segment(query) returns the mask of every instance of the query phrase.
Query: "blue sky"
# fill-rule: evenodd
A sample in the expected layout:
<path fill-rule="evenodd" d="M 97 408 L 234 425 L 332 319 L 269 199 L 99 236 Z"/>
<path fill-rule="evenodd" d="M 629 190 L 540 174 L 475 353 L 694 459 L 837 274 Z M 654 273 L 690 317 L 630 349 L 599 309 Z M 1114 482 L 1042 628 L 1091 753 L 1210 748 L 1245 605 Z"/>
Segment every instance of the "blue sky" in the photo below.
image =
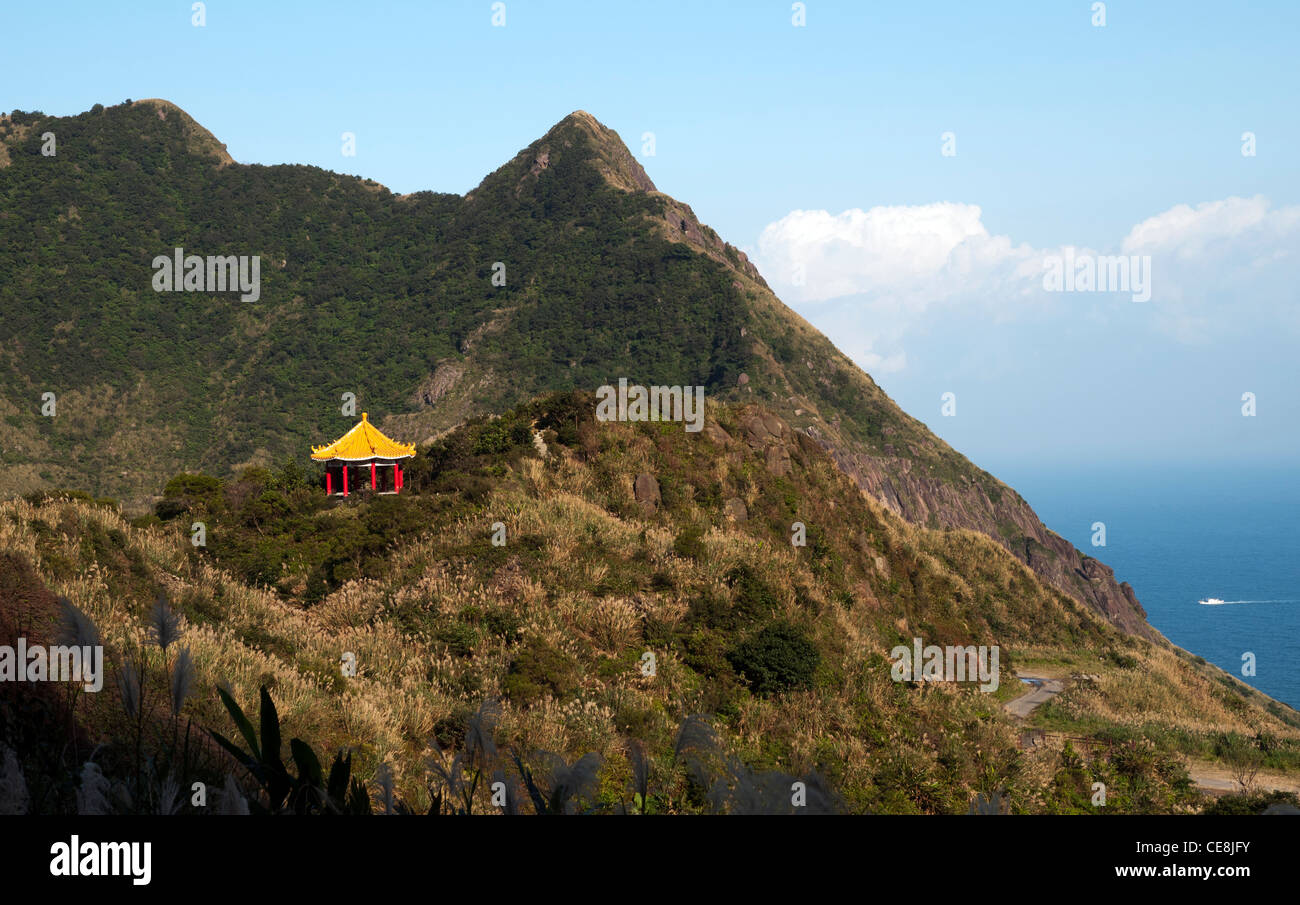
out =
<path fill-rule="evenodd" d="M 1299 4 L 1107 2 L 1105 27 L 1093 26 L 1092 2 L 926 3 L 806 2 L 806 27 L 793 26 L 791 2 L 618 4 L 505 0 L 506 27 L 492 26 L 492 2 L 351 3 L 211 1 L 204 28 L 192 27 L 190 2 L 64 3 L 49 1 L 1 10 L 0 107 L 68 114 L 129 98 L 164 97 L 184 107 L 245 163 L 307 163 L 377 179 L 395 191 L 465 191 L 573 109 L 587 109 L 641 153 L 643 132 L 654 132 L 656 154 L 641 159 L 655 182 L 754 258 L 776 291 L 864 366 L 908 409 L 985 467 L 1018 460 L 1295 462 L 1300 444 L 1297 278 L 1300 274 Z M 1047 294 L 1036 276 L 1044 258 L 1069 247 L 1082 253 L 1151 255 L 1153 299 L 1138 305 L 1121 293 Z M 957 394 L 957 416 L 938 414 L 943 392 Z M 1243 392 L 1257 394 L 1257 417 L 1241 416 Z M 356 133 L 357 157 L 340 155 L 344 131 Z M 1256 156 L 1242 156 L 1242 133 L 1256 134 Z M 945 131 L 955 134 L 955 157 L 940 153 Z"/>

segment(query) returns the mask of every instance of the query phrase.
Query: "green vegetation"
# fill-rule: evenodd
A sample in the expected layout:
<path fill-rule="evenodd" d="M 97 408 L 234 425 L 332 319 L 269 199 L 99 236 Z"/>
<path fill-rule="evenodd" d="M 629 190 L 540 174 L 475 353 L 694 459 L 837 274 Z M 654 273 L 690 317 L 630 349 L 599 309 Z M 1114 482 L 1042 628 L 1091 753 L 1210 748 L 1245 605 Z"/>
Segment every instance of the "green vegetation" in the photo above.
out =
<path fill-rule="evenodd" d="M 135 495 L 149 487 L 151 470 L 171 460 L 217 472 L 253 456 L 296 456 L 345 425 L 336 414 L 339 393 L 354 391 L 376 417 L 410 410 L 413 389 L 442 362 L 468 361 L 492 382 L 476 391 L 475 411 L 497 411 L 547 389 L 594 388 L 618 375 L 647 384 L 703 384 L 713 396 L 726 394 L 747 371 L 751 389 L 776 402 L 794 392 L 825 404 L 824 418 L 846 417 L 845 430 L 878 446 L 891 441 L 951 478 L 972 469 L 903 413 L 818 334 L 790 326 L 771 306 L 751 304 L 735 279 L 739 261 L 733 249 L 719 261 L 646 227 L 664 216 L 663 196 L 619 190 L 608 183 L 596 163 L 611 150 L 570 120 L 493 174 L 467 198 L 425 192 L 399 198 L 372 183 L 306 166 L 218 166 L 210 137 L 180 111 L 136 102 L 62 118 L 17 112 L 0 124 L 12 161 L 0 174 L 0 298 L 13 339 L 0 366 L 0 392 L 14 404 L 19 424 L 45 442 L 27 454 L 67 469 L 66 452 L 79 446 L 76 477 Z M 262 299 L 248 306 L 231 295 L 154 292 L 152 258 L 188 244 L 187 253 L 262 255 Z M 110 398 L 133 413 L 136 473 L 125 476 L 104 447 L 125 428 L 104 403 Z M 68 418 L 40 419 L 38 395 L 47 387 L 57 392 Z M 58 157 L 41 157 L 39 135 L 50 128 L 61 137 Z M 762 342 L 787 369 L 772 373 L 744 333 Z M 530 170 L 542 146 L 550 151 L 543 179 Z M 507 265 L 505 286 L 490 282 L 496 261 Z M 993 492 L 998 482 L 975 474 Z"/>
<path fill-rule="evenodd" d="M 1300 732 L 1262 696 L 1221 682 L 1222 674 L 1165 644 L 1126 636 L 1038 580 L 1004 549 L 974 532 L 935 531 L 908 524 L 863 494 L 818 447 L 787 438 L 788 470 L 735 436 L 729 441 L 650 424 L 598 424 L 591 394 L 560 392 L 470 423 L 419 450 L 402 496 L 329 498 L 303 468 L 252 468 L 226 480 L 190 473 L 170 479 L 152 520 L 129 525 L 114 507 L 67 494 L 0 503 L 0 601 L 48 599 L 50 633 L 57 632 L 55 594 L 67 595 L 98 628 L 110 650 L 109 689 L 138 672 L 139 703 L 116 702 L 113 693 L 22 710 L 0 706 L 0 733 L 44 810 L 76 810 L 89 736 L 109 740 L 95 757 L 112 811 L 158 807 L 170 774 L 205 781 L 227 801 L 263 812 L 566 813 L 788 812 L 792 778 L 806 782 L 811 808 L 894 813 L 1158 813 L 1200 810 L 1206 803 L 1189 784 L 1182 756 L 1289 775 L 1300 756 Z M 989 696 L 972 687 L 892 682 L 887 651 L 914 635 L 936 644 L 1000 644 L 1003 688 Z M 1014 695 L 1013 662 L 1091 673 L 1035 713 L 1034 722 L 1084 739 L 1024 751 L 1002 705 Z M 653 473 L 666 491 L 654 510 L 633 504 L 633 477 Z M 709 417 L 737 432 L 754 407 L 710 407 Z M 196 692 L 172 706 L 182 646 Z M 806 547 L 792 546 L 789 525 L 798 518 L 808 529 Z M 190 543 L 195 520 L 207 525 L 207 546 Z M 749 518 L 735 522 L 725 501 L 740 499 Z M 488 792 L 497 777 L 509 787 L 505 805 Z M 261 697 L 259 725 L 241 709 Z M 1097 781 L 1107 785 L 1106 805 L 1093 804 Z M 355 676 L 340 667 L 344 651 L 355 657 Z M 491 542 L 498 522 L 506 527 L 504 547 Z M 176 616 L 157 603 L 165 586 Z"/>
<path fill-rule="evenodd" d="M 90 699 L 58 688 L 0 699 L 0 789 L 22 788 L 33 811 L 165 811 L 188 808 L 177 792 L 195 777 L 221 790 L 221 807 L 292 813 L 423 813 L 789 812 L 791 779 L 806 781 L 810 809 L 904 813 L 1095 812 L 1093 784 L 1108 786 L 1107 812 L 1168 812 L 1201 808 L 1180 757 L 1210 758 L 1252 782 L 1259 770 L 1295 771 L 1300 763 L 1300 716 L 1163 641 L 1126 635 L 1066 594 L 1119 589 L 1099 564 L 1021 534 L 1033 518 L 1021 498 L 942 443 L 773 296 L 754 271 L 706 226 L 692 239 L 664 195 L 619 189 L 639 181 L 617 139 L 579 118 L 567 119 L 464 197 L 426 193 L 397 197 L 372 183 L 306 166 L 236 166 L 199 126 L 174 107 L 130 103 L 60 119 L 21 111 L 0 120 L 0 297 L 8 340 L 0 352 L 0 408 L 15 438 L 0 458 L 0 638 L 98 632 L 110 651 L 111 693 Z M 306 450 L 351 426 L 337 406 L 349 391 L 396 438 L 421 441 L 402 495 L 328 499 Z M 916 635 L 938 645 L 1000 644 L 1004 682 L 998 694 L 891 681 L 886 652 Z M 638 383 L 706 386 L 712 432 L 691 435 L 676 424 L 596 424 L 591 390 L 621 376 Z M 262 300 L 243 305 L 234 294 L 154 293 L 150 261 L 180 245 L 190 254 L 261 255 Z M 1087 741 L 1025 752 L 1002 706 L 1013 693 L 1012 664 L 1033 661 L 1086 675 L 1034 715 L 1034 723 Z M 929 512 L 912 525 L 860 491 L 848 468 L 897 484 L 903 512 Z M 1067 575 L 1068 587 L 1049 587 L 1022 564 L 1027 558 Z M 655 475 L 659 501 L 637 500 L 633 480 Z M 1256 811 L 1276 801 L 1248 796 L 1215 807 Z M 40 156 L 38 135 L 58 132 L 59 157 Z M 507 802 L 491 802 L 487 780 L 503 777 Z M 44 392 L 57 396 L 57 417 L 39 414 Z M 239 702 L 260 701 L 257 729 Z M 791 545 L 794 522 L 806 528 L 806 545 Z M 954 528 L 994 525 L 997 538 Z M 339 751 L 327 774 L 316 751 Z"/>
<path fill-rule="evenodd" d="M 552 157 L 546 180 L 520 180 L 524 166 L 508 165 L 485 181 L 470 199 L 427 193 L 401 198 L 357 179 L 305 166 L 218 166 L 210 155 L 194 150 L 180 110 L 160 120 L 158 107 L 138 103 L 57 119 L 20 112 L 0 125 L 0 140 L 9 135 L 12 164 L 0 170 L 0 300 L 9 341 L 0 352 L 0 395 L 11 404 L 20 428 L 42 440 L 25 455 L 69 469 L 74 448 L 76 481 L 138 494 L 175 462 L 221 475 L 231 462 L 305 456 L 310 443 L 342 433 L 339 394 L 353 391 L 375 418 L 409 409 L 414 388 L 442 361 L 458 361 L 478 328 L 508 310 L 512 327 L 479 335 L 476 366 L 496 376 L 476 402 L 478 412 L 499 410 L 541 390 L 597 386 L 620 374 L 648 383 L 732 385 L 747 359 L 740 340 L 743 301 L 723 268 L 666 239 L 647 235 L 641 224 L 663 201 L 609 187 L 591 163 L 590 140 L 578 129 L 563 134 L 578 146 Z M 159 293 L 152 290 L 152 259 L 179 246 L 194 254 L 261 255 L 262 296 L 252 305 L 232 294 Z M 126 430 L 132 436 L 131 475 L 108 447 Z M 59 156 L 41 157 L 38 136 L 48 128 L 59 134 Z M 40 418 L 40 393 L 48 389 L 58 395 L 58 418 Z M 506 286 L 490 283 L 495 260 L 507 265 Z"/>
<path fill-rule="evenodd" d="M 756 694 L 767 695 L 794 689 L 809 687 L 821 657 L 818 649 L 798 627 L 778 621 L 762 628 L 751 638 L 738 645 L 727 657 L 739 673 L 745 677 Z"/>
<path fill-rule="evenodd" d="M 568 117 L 463 197 L 425 192 L 399 197 L 370 181 L 303 166 L 245 166 L 231 161 L 215 138 L 173 105 L 139 101 L 62 118 L 19 112 L 0 120 L 7 165 L 0 169 L 0 298 L 8 341 L 0 351 L 0 412 L 21 440 L 0 452 L 0 493 L 23 494 L 65 485 L 124 500 L 136 514 L 156 504 L 159 479 L 182 470 L 261 490 L 258 525 L 304 509 L 291 491 L 301 484 L 282 468 L 272 489 L 259 472 L 341 434 L 354 420 L 339 413 L 342 393 L 353 393 L 375 422 L 401 441 L 423 441 L 477 417 L 499 414 L 543 393 L 593 389 L 622 377 L 641 384 L 703 385 L 712 400 L 759 402 L 841 454 L 866 484 L 894 486 L 903 510 L 938 528 L 997 526 L 1008 549 L 1051 574 L 1079 601 L 1103 593 L 1128 629 L 1142 631 L 1140 616 L 1110 577 L 1081 576 L 1070 552 L 1025 542 L 1021 527 L 1035 521 L 1023 501 L 900 410 L 866 374 L 775 298 L 752 266 L 705 225 L 694 231 L 677 202 L 646 188 L 645 175 L 615 135 L 584 116 Z M 261 298 L 246 305 L 233 293 L 154 292 L 152 260 L 179 247 L 191 254 L 261 256 Z M 324 551 L 311 537 L 294 557 L 314 564 L 313 594 L 366 572 L 362 561 L 391 538 L 363 523 L 360 537 Z M 469 454 L 489 455 L 520 447 L 532 423 L 500 423 L 481 430 Z M 169 521 L 211 499 L 198 487 L 171 491 L 156 517 Z M 275 582 L 279 565 L 266 546 L 241 553 L 252 581 Z M 538 426 L 569 447 L 581 443 L 569 412 Z M 497 475 L 453 477 L 466 502 L 482 499 Z M 695 502 L 712 500 L 722 484 L 717 477 L 689 484 Z M 60 137 L 57 157 L 41 156 L 39 135 L 49 129 Z M 794 497 L 789 489 L 763 516 L 785 515 Z M 664 481 L 665 503 L 678 507 L 683 486 Z M 56 394 L 57 416 L 39 413 L 44 393 Z M 819 566 L 834 572 L 841 562 L 829 555 Z"/>

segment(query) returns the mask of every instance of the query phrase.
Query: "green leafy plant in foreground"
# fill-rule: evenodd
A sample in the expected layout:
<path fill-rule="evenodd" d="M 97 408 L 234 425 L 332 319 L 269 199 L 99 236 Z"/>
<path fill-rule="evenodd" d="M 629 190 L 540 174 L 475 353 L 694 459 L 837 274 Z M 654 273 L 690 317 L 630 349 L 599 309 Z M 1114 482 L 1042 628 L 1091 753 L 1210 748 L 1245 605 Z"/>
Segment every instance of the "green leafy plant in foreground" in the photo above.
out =
<path fill-rule="evenodd" d="M 247 751 L 217 732 L 209 730 L 210 735 L 254 776 L 266 797 L 266 802 L 250 801 L 250 807 L 262 813 L 325 814 L 370 814 L 369 797 L 363 784 L 351 774 L 351 754 L 337 753 L 326 780 L 319 760 L 310 746 L 298 738 L 290 739 L 291 756 L 297 773 L 291 772 L 281 758 L 281 734 L 278 714 L 267 687 L 260 688 L 260 711 L 261 739 L 251 722 L 228 692 L 218 687 L 221 699 L 247 746 Z"/>

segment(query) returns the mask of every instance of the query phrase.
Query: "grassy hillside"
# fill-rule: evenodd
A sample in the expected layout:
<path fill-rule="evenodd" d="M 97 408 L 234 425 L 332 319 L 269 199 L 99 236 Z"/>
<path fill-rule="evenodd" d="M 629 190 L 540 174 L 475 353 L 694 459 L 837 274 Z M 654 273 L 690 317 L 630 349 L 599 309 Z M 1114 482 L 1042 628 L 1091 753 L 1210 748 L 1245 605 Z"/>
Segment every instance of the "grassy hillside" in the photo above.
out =
<path fill-rule="evenodd" d="M 707 431 L 692 435 L 673 423 L 598 424 L 590 395 L 560 393 L 469 424 L 422 450 L 409 469 L 409 495 L 329 501 L 300 469 L 252 470 L 225 482 L 192 475 L 171 481 L 155 515 L 128 521 L 111 505 L 58 497 L 0 503 L 0 548 L 10 552 L 8 602 L 63 594 L 93 620 L 113 652 L 114 673 L 153 655 L 154 707 L 133 729 L 113 692 L 83 696 L 74 715 L 81 747 L 105 741 L 103 760 L 125 788 L 141 782 L 132 747 L 138 735 L 158 778 L 177 765 L 220 785 L 226 772 L 249 778 L 197 740 L 182 758 L 174 740 L 189 722 L 235 736 L 213 687 L 224 682 L 239 705 L 255 715 L 259 686 L 270 689 L 285 729 L 323 753 L 350 747 L 356 775 L 421 811 L 432 801 L 469 800 L 475 810 L 491 809 L 486 782 L 465 794 L 472 766 L 491 758 L 504 779 L 524 787 L 524 776 L 586 776 L 575 807 L 666 812 L 788 810 L 790 782 L 807 781 L 817 809 L 903 813 L 964 813 L 978 795 L 1021 812 L 1091 812 L 1092 782 L 1107 783 L 1107 812 L 1193 811 L 1205 805 L 1186 780 L 1183 757 L 1257 756 L 1275 770 L 1300 766 L 1300 715 L 1167 644 L 1127 635 L 1042 581 L 1001 546 L 978 532 L 933 530 L 908 523 L 857 487 L 819 445 L 758 405 L 710 405 Z M 998 644 L 1002 686 L 988 695 L 970 685 L 894 682 L 888 650 L 917 636 L 935 644 Z M 1050 664 L 1081 678 L 1040 715 L 1046 728 L 1095 740 L 1084 756 L 1060 743 L 1023 751 L 1003 703 L 1021 692 L 1013 668 Z M 52 788 L 45 801 L 67 808 L 75 787 L 57 778 L 78 764 L 67 751 L 16 747 L 12 738 L 29 720 L 1 707 L 5 743 L 18 751 L 31 786 Z M 173 720 L 161 662 L 175 663 L 181 645 L 192 659 L 196 691 Z M 160 590 L 181 618 L 168 655 L 144 653 Z M 195 521 L 206 524 L 207 546 L 188 543 Z M 806 526 L 807 545 L 791 545 L 793 522 Z M 340 657 L 355 655 L 356 677 L 343 676 Z M 693 716 L 708 714 L 716 743 Z"/>
<path fill-rule="evenodd" d="M 864 490 L 916 524 L 980 531 L 1000 543 L 1050 584 L 1129 632 L 1155 637 L 1131 588 L 1044 527 L 1016 492 L 966 460 L 902 411 L 831 343 L 776 298 L 746 258 L 696 219 L 688 206 L 659 192 L 617 136 L 586 113 L 573 113 L 463 197 L 425 193 L 397 197 L 373 182 L 303 166 L 251 166 L 234 163 L 218 141 L 172 104 L 147 100 L 60 118 L 16 111 L 0 122 L 0 300 L 7 335 L 0 347 L 0 409 L 9 437 L 0 450 L 0 495 L 73 485 L 139 508 L 155 502 L 161 479 L 180 470 L 204 470 L 224 478 L 296 457 L 351 426 L 340 399 L 350 392 L 382 428 L 406 440 L 424 441 L 474 416 L 501 411 L 547 390 L 589 390 L 626 376 L 634 384 L 703 385 L 715 401 L 762 403 L 827 450 Z M 177 247 L 199 255 L 260 255 L 261 299 L 248 305 L 232 294 L 153 291 L 151 261 Z M 40 154 L 45 132 L 57 135 L 57 155 Z M 55 416 L 41 415 L 46 393 L 55 395 Z"/>

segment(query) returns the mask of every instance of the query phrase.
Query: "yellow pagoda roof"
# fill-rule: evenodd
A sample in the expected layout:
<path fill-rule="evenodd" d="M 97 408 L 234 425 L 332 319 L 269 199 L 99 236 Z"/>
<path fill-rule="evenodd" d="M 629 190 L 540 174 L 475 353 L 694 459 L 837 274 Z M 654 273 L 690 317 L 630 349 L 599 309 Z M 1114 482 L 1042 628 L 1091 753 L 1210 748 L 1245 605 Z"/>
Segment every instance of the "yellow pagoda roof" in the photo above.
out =
<path fill-rule="evenodd" d="M 411 457 L 415 454 L 414 446 L 400 443 L 389 438 L 369 422 L 367 413 L 363 412 L 362 420 L 336 441 L 328 445 L 312 448 L 312 459 L 319 461 L 339 460 L 346 461 L 366 461 L 377 458 L 386 459 L 395 459 Z"/>

